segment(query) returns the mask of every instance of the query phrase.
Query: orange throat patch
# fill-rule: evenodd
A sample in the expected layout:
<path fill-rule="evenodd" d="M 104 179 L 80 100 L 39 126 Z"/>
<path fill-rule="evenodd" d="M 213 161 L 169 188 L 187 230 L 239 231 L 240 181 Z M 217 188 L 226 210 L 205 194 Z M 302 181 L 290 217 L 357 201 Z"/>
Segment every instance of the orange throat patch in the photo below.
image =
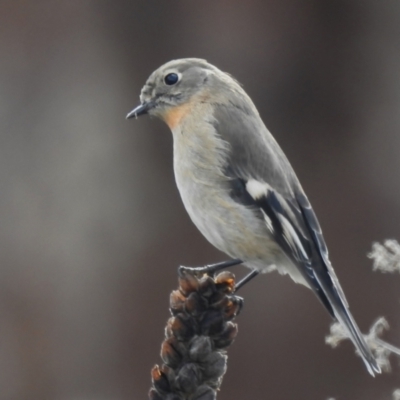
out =
<path fill-rule="evenodd" d="M 183 118 L 190 110 L 191 106 L 190 102 L 184 104 L 173 108 L 169 111 L 163 114 L 162 118 L 167 124 L 171 130 L 177 127 Z"/>

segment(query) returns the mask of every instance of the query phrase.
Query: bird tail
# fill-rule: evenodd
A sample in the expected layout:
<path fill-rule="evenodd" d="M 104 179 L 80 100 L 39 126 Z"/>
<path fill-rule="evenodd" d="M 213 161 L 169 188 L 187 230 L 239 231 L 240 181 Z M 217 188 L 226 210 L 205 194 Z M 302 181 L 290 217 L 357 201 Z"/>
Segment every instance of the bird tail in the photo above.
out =
<path fill-rule="evenodd" d="M 321 301 L 331 314 L 342 326 L 346 331 L 360 354 L 366 366 L 369 373 L 373 376 L 377 373 L 382 372 L 380 368 L 349 310 L 345 296 L 338 280 L 329 260 L 327 248 L 323 238 L 321 229 L 315 215 L 307 198 L 303 193 L 298 193 L 296 196 L 305 223 L 311 236 L 312 241 L 319 257 L 314 258 L 314 262 L 312 266 L 308 265 L 307 268 L 303 268 L 307 273 L 309 280 L 310 286 Z"/>
<path fill-rule="evenodd" d="M 340 287 L 338 289 L 335 284 L 333 287 L 328 288 L 317 278 L 325 295 L 327 298 L 332 308 L 335 319 L 340 323 L 345 330 L 358 351 L 368 371 L 373 377 L 377 374 L 381 373 L 381 369 L 376 360 L 370 348 L 366 342 L 363 335 L 349 310 L 345 299 Z M 339 285 L 338 281 L 336 285 Z"/>

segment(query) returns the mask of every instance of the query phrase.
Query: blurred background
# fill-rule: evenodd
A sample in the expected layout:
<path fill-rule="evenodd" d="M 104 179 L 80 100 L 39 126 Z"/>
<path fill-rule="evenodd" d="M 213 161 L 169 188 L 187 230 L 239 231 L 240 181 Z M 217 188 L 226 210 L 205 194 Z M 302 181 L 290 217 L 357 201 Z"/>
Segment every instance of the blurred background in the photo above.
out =
<path fill-rule="evenodd" d="M 150 73 L 167 60 L 184 57 L 202 57 L 235 76 L 254 100 L 264 120 L 292 162 L 322 224 L 333 263 L 360 327 L 365 331 L 381 315 L 387 317 L 392 327 L 385 339 L 400 346 L 400 277 L 371 272 L 372 262 L 366 256 L 373 241 L 400 237 L 400 1 L 281 0 L 119 1 L 84 0 L 56 1 L 2 0 L 0 4 L 0 400 L 112 400 L 145 399 L 150 385 L 150 367 L 160 362 L 159 350 L 168 313 L 169 292 L 177 286 L 177 265 L 195 266 L 226 259 L 198 233 L 186 214 L 175 185 L 172 167 L 172 136 L 162 122 L 148 118 L 126 121 L 125 114 L 138 104 L 139 91 Z M 218 399 L 324 400 L 330 397 L 337 399 L 386 400 L 400 384 L 398 359 L 393 359 L 393 373 L 371 379 L 349 342 L 333 350 L 323 343 L 332 321 L 311 292 L 276 274 L 263 275 L 242 290 L 246 307 L 238 319 L 240 334 L 229 352 L 229 367 Z"/>

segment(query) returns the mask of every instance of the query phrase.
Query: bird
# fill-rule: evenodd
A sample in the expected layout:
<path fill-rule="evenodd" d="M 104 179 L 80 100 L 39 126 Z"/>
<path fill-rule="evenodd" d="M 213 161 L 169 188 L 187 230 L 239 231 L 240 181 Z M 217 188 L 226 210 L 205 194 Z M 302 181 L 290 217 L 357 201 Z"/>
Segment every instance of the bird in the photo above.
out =
<path fill-rule="evenodd" d="M 173 133 L 173 164 L 176 183 L 184 205 L 192 221 L 209 242 L 230 257 L 230 261 L 214 264 L 215 269 L 241 263 L 252 270 L 246 280 L 250 280 L 260 272 L 275 270 L 282 274 L 288 274 L 294 281 L 312 290 L 334 320 L 340 323 L 358 351 L 369 373 L 374 376 L 381 370 L 351 313 L 344 293 L 329 259 L 328 250 L 316 215 L 290 163 L 279 145 L 264 124 L 254 103 L 236 79 L 204 60 L 197 58 L 185 58 L 169 61 L 154 71 L 147 80 L 140 93 L 140 104 L 127 114 L 127 119 L 147 114 L 163 120 Z"/>

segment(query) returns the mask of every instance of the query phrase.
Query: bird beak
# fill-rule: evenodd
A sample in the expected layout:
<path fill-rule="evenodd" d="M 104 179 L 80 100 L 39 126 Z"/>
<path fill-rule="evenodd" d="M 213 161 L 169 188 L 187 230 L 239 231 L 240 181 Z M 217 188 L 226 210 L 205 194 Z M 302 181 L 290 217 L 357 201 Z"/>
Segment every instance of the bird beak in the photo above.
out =
<path fill-rule="evenodd" d="M 148 114 L 149 109 L 150 109 L 155 105 L 151 102 L 145 102 L 136 107 L 130 112 L 127 114 L 126 119 L 129 119 L 134 117 L 136 118 L 139 116 L 143 115 Z"/>

